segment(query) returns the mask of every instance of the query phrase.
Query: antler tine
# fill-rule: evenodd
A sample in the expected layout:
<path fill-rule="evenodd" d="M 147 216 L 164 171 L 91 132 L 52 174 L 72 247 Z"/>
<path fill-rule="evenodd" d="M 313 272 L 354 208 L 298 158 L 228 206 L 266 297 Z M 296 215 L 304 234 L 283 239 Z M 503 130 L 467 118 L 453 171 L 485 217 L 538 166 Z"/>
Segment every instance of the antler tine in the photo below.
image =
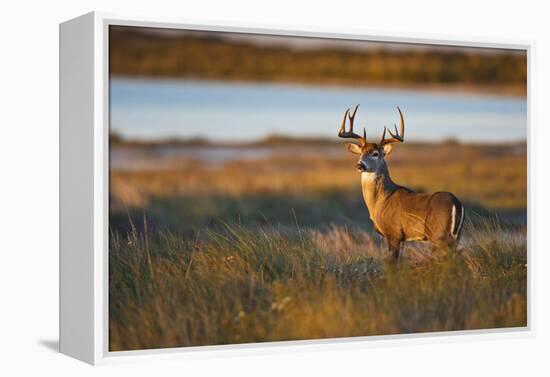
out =
<path fill-rule="evenodd" d="M 396 142 L 403 142 L 404 140 L 404 118 L 402 113 L 399 107 L 397 107 L 400 117 L 400 133 L 397 129 L 397 127 L 394 123 L 395 130 L 395 134 L 391 131 L 384 127 L 384 130 L 380 144 L 381 145 L 383 145 Z M 391 138 L 389 139 L 385 139 L 386 129 L 391 136 Z"/>
<path fill-rule="evenodd" d="M 399 134 L 399 130 L 398 132 L 397 127 L 394 123 L 395 135 L 392 131 L 388 130 L 388 132 L 393 138 L 400 139 L 402 142 L 402 138 Z"/>
<path fill-rule="evenodd" d="M 342 137 L 341 134 L 342 136 L 345 132 L 345 127 L 346 119 L 348 116 L 350 109 L 348 108 L 345 113 L 343 119 L 341 127 L 339 131 L 338 136 Z"/>
<path fill-rule="evenodd" d="M 358 103 L 354 109 L 353 114 L 349 113 L 348 112 L 348 117 L 350 121 L 350 131 L 352 131 L 354 119 L 359 106 L 359 104 Z"/>
<path fill-rule="evenodd" d="M 366 141 L 366 131 L 364 131 L 364 136 L 362 137 L 359 135 L 354 133 L 353 131 L 354 119 L 359 106 L 359 103 L 354 109 L 353 113 L 351 113 L 349 107 L 345 112 L 341 127 L 339 131 L 338 136 L 342 138 L 348 138 L 357 139 L 363 145 Z M 348 118 L 350 122 L 350 130 L 346 132 L 345 127 L 346 118 Z"/>
<path fill-rule="evenodd" d="M 399 113 L 400 117 L 400 137 L 403 141 L 404 135 L 404 118 L 401 110 L 398 105 L 397 108 L 397 109 Z M 397 127 L 395 127 L 396 129 L 397 132 Z"/>

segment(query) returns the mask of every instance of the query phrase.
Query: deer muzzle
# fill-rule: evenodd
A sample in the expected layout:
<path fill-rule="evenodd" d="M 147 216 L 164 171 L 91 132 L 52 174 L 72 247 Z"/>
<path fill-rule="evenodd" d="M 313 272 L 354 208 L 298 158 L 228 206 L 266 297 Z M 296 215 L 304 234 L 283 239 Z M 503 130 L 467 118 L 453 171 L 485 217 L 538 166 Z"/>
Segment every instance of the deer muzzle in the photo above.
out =
<path fill-rule="evenodd" d="M 367 167 L 365 163 L 366 162 L 360 161 L 358 162 L 357 162 L 356 166 L 358 171 L 363 172 L 367 171 Z"/>

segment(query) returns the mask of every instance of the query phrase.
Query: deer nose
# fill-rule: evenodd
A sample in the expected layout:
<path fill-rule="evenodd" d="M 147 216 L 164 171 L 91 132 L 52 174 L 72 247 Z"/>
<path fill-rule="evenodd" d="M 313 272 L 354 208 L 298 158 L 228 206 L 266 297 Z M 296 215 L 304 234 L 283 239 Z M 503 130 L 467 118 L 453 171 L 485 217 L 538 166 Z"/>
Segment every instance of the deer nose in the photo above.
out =
<path fill-rule="evenodd" d="M 361 171 L 365 171 L 366 170 L 366 166 L 363 161 L 358 161 L 356 165 L 357 169 Z"/>

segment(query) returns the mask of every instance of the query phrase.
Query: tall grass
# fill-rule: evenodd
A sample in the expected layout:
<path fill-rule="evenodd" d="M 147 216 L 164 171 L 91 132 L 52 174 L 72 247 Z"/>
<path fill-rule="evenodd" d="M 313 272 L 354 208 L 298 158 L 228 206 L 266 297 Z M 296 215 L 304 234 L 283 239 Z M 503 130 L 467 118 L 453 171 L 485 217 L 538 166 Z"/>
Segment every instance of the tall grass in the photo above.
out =
<path fill-rule="evenodd" d="M 110 349 L 117 350 L 338 337 L 518 326 L 526 326 L 527 272 L 525 225 L 505 225 L 487 214 L 499 213 L 505 224 L 525 224 L 526 190 L 526 156 L 512 146 L 469 146 L 450 143 L 435 145 L 402 145 L 389 162 L 394 181 L 414 189 L 430 192 L 449 189 L 466 204 L 469 222 L 464 230 L 459 253 L 436 252 L 421 244 L 407 244 L 402 261 L 398 267 L 388 264 L 384 242 L 375 237 L 361 193 L 359 174 L 353 170 L 355 159 L 339 147 L 332 155 L 328 147 L 305 152 L 299 148 L 258 160 L 242 160 L 211 164 L 188 160 L 174 161 L 169 169 L 111 170 L 110 183 Z"/>
<path fill-rule="evenodd" d="M 470 226 L 465 229 L 460 251 L 456 253 L 433 251 L 424 246 L 408 245 L 400 265 L 396 267 L 386 262 L 385 246 L 365 230 L 334 225 L 323 229 L 268 225 L 254 228 L 232 223 L 213 230 L 197 232 L 191 237 L 167 231 L 149 231 L 146 226 L 134 227 L 127 233 L 113 232 L 110 238 L 109 305 L 110 315 L 110 350 L 120 350 L 357 336 L 435 331 L 526 326 L 527 264 L 525 232 L 523 228 L 507 229 L 497 221 L 484 221 L 482 225 Z"/>

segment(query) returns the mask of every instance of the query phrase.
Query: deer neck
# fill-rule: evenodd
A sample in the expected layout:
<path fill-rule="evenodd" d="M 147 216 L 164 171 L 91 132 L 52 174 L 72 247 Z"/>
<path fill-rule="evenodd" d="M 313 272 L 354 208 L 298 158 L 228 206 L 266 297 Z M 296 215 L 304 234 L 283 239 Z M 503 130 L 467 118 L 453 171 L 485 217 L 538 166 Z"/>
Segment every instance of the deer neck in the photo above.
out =
<path fill-rule="evenodd" d="M 375 221 L 380 204 L 384 203 L 387 197 L 397 189 L 398 187 L 390 178 L 387 166 L 383 165 L 380 170 L 381 171 L 371 173 L 362 171 L 361 176 L 363 197 L 368 208 L 371 219 Z"/>

